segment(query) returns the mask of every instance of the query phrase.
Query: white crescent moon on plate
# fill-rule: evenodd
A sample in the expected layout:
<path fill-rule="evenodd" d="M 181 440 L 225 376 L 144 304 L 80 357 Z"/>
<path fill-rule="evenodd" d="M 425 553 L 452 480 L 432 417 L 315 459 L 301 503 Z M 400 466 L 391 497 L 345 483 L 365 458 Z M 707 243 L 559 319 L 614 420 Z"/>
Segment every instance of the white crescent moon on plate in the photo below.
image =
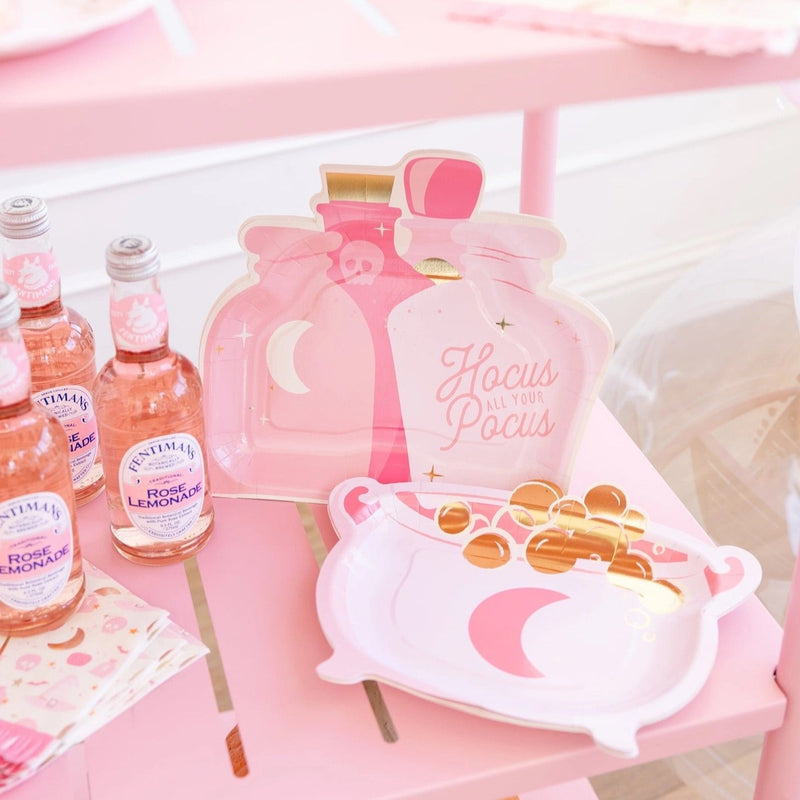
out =
<path fill-rule="evenodd" d="M 271 335 L 266 348 L 266 358 L 267 366 L 274 381 L 285 391 L 295 394 L 309 393 L 309 388 L 303 382 L 297 372 L 294 360 L 296 346 L 303 333 L 312 326 L 311 322 L 304 320 L 291 320 L 280 325 Z"/>

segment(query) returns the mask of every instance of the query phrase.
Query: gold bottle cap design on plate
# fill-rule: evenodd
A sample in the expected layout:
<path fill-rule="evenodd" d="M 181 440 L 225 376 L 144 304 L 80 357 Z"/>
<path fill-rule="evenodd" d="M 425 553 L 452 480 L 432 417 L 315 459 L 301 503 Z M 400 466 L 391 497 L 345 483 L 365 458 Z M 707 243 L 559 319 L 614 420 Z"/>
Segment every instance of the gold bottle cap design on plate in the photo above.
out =
<path fill-rule="evenodd" d="M 365 173 L 351 173 L 327 171 L 325 177 L 329 201 L 349 201 L 379 203 L 389 203 L 394 183 L 394 175 L 388 175 Z"/>
<path fill-rule="evenodd" d="M 431 257 L 422 260 L 413 267 L 416 271 L 437 282 L 441 282 L 455 280 L 460 280 L 461 276 L 454 266 L 444 259 Z"/>

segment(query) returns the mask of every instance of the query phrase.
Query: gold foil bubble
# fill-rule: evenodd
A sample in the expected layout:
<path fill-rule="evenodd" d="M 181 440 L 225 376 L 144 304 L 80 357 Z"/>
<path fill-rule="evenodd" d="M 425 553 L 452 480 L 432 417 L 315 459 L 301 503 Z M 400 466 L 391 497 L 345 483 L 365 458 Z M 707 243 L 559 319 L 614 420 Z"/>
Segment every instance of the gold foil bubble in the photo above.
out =
<path fill-rule="evenodd" d="M 568 572 L 575 564 L 577 556 L 569 552 L 568 545 L 570 537 L 562 531 L 555 529 L 546 529 L 533 536 L 526 547 L 526 559 L 530 566 L 539 572 L 553 574 Z"/>
<path fill-rule="evenodd" d="M 553 504 L 550 510 L 550 520 L 553 525 L 567 531 L 571 531 L 580 530 L 585 528 L 585 520 L 588 513 L 584 504 L 579 500 L 571 498 L 562 498 Z"/>
<path fill-rule="evenodd" d="M 519 507 L 510 506 L 507 511 L 514 523 L 528 530 L 536 526 L 536 520 L 534 516 L 529 510 Z"/>
<path fill-rule="evenodd" d="M 612 520 L 586 517 L 587 509 L 581 501 L 569 498 L 556 502 L 551 510 L 551 524 L 572 534 L 570 547 L 578 548 L 578 557 L 590 557 L 593 553 L 599 555 L 601 561 L 609 561 L 613 558 L 623 538 L 623 529 L 621 524 Z"/>
<path fill-rule="evenodd" d="M 511 557 L 511 550 L 509 542 L 501 535 L 497 533 L 484 533 L 471 540 L 465 547 L 463 552 L 464 556 L 469 562 L 478 567 L 488 569 L 496 568 L 508 563 Z"/>
<path fill-rule="evenodd" d="M 617 554 L 609 566 L 609 573 L 617 574 L 645 580 L 652 580 L 653 575 L 651 563 L 644 556 L 627 552 Z"/>
<path fill-rule="evenodd" d="M 647 526 L 647 517 L 645 513 L 635 508 L 628 508 L 624 516 L 622 521 L 626 531 L 629 541 L 634 541 L 640 539 L 645 533 Z"/>
<path fill-rule="evenodd" d="M 672 613 L 680 608 L 683 602 L 683 596 L 678 588 L 666 581 L 654 581 L 630 575 L 608 572 L 608 580 L 617 587 L 632 591 L 639 595 L 642 605 L 649 612 L 661 615 Z"/>
<path fill-rule="evenodd" d="M 510 504 L 521 508 L 528 512 L 527 514 L 521 513 L 515 517 L 520 524 L 525 525 L 527 517 L 532 517 L 536 525 L 548 521 L 550 506 L 563 496 L 563 492 L 559 486 L 548 481 L 537 480 L 523 483 L 514 490 L 510 499 Z"/>
<path fill-rule="evenodd" d="M 617 527 L 616 530 L 609 528 L 605 523 L 595 528 L 590 528 L 586 533 L 576 532 L 571 535 L 567 544 L 567 550 L 577 558 L 587 558 L 606 562 L 610 562 L 615 558 L 619 544 L 621 533 L 621 529 Z"/>
<path fill-rule="evenodd" d="M 584 496 L 584 502 L 591 516 L 613 517 L 611 518 L 622 516 L 627 509 L 627 501 L 623 492 L 617 487 L 610 485 L 598 485 L 590 489 Z"/>
<path fill-rule="evenodd" d="M 461 533 L 468 529 L 471 523 L 472 517 L 470 508 L 466 503 L 459 501 L 453 501 L 443 505 L 439 510 L 437 514 L 436 521 L 439 528 L 445 533 L 452 535 Z"/>
<path fill-rule="evenodd" d="M 650 616 L 643 608 L 635 607 L 627 610 L 625 613 L 624 619 L 627 626 L 637 630 L 643 630 L 650 626 L 651 620 Z"/>

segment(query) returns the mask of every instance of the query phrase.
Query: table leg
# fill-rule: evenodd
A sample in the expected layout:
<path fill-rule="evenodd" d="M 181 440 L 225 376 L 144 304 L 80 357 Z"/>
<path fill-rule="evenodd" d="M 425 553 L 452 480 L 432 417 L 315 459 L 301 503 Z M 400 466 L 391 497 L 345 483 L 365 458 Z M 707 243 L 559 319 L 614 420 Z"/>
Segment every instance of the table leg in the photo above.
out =
<path fill-rule="evenodd" d="M 523 121 L 522 162 L 520 201 L 520 212 L 548 218 L 553 217 L 555 173 L 557 146 L 557 128 L 558 108 L 551 108 L 524 112 Z"/>
<path fill-rule="evenodd" d="M 800 705 L 800 559 L 796 559 L 787 610 L 784 623 L 784 635 L 776 673 L 776 681 L 788 698 L 786 715 L 781 727 L 766 734 L 754 796 L 754 800 L 796 800 L 800 795 Z"/>

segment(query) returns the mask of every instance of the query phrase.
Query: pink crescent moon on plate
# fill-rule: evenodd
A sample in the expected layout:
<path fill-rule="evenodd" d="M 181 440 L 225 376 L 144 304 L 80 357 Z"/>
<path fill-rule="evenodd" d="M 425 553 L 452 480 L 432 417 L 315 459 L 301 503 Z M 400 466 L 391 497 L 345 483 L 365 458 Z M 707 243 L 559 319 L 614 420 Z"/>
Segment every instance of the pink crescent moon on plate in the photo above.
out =
<path fill-rule="evenodd" d="M 563 593 L 536 587 L 521 587 L 498 592 L 481 602 L 472 613 L 469 623 L 469 636 L 478 653 L 487 661 L 502 671 L 521 677 L 539 678 L 545 676 L 528 659 L 522 647 L 522 631 L 529 618 L 540 609 L 554 602 L 567 599 Z"/>

